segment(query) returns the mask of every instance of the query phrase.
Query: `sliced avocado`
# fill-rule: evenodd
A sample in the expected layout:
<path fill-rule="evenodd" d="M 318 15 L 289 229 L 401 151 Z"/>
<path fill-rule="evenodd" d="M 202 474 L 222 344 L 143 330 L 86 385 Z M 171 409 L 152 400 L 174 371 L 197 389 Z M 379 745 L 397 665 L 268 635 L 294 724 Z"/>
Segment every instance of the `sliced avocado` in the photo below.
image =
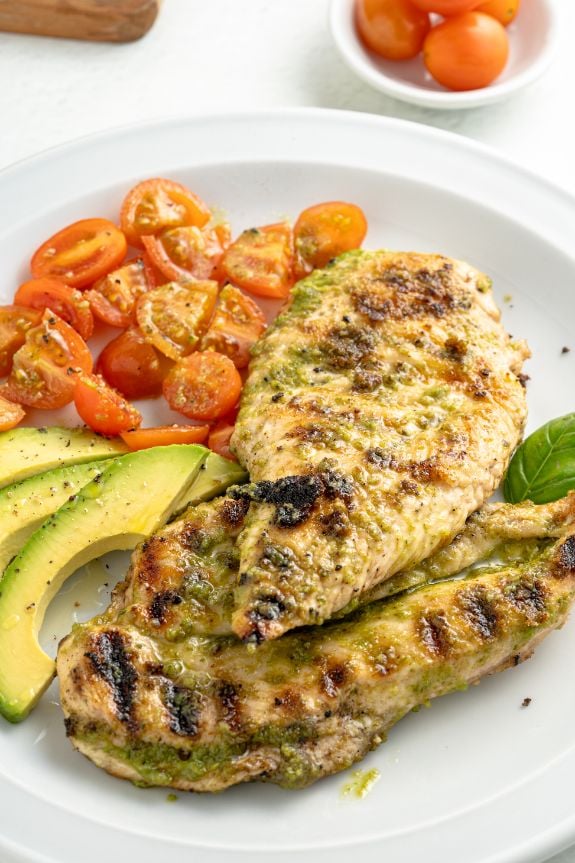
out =
<path fill-rule="evenodd" d="M 73 464 L 89 462 L 114 457 L 128 452 L 126 445 L 119 439 L 107 439 L 81 428 L 76 429 L 59 427 L 43 428 L 23 427 L 0 433 L 0 487 L 20 481 L 30 476 L 55 468 Z"/>
<path fill-rule="evenodd" d="M 18 553 L 33 533 L 48 517 L 54 513 L 73 495 L 103 471 L 110 461 L 100 461 L 53 469 L 0 489 L 0 577 L 12 558 Z"/>
<path fill-rule="evenodd" d="M 203 463 L 197 476 L 186 497 L 186 505 L 192 505 L 209 500 L 225 491 L 231 485 L 240 483 L 247 479 L 247 473 L 238 463 L 222 457 L 212 452 Z"/>
<path fill-rule="evenodd" d="M 107 465 L 104 471 L 42 524 L 7 568 L 0 584 L 0 713 L 13 722 L 23 720 L 54 676 L 55 662 L 43 652 L 38 642 L 38 634 L 48 605 L 65 580 L 81 566 L 108 551 L 130 549 L 165 523 L 171 515 L 180 510 L 201 465 L 209 452 L 205 447 L 192 445 L 175 445 L 148 449 L 122 456 Z"/>

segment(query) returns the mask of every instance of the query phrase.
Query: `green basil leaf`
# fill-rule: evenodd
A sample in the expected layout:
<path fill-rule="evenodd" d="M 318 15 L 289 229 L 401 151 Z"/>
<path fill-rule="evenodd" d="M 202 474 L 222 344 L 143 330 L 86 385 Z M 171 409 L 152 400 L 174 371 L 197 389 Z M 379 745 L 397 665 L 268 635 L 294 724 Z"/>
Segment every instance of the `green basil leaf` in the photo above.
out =
<path fill-rule="evenodd" d="M 549 422 L 530 435 L 516 451 L 510 463 L 503 489 L 505 500 L 513 504 L 528 499 L 537 504 L 547 503 L 559 499 L 575 488 L 575 412 Z"/>

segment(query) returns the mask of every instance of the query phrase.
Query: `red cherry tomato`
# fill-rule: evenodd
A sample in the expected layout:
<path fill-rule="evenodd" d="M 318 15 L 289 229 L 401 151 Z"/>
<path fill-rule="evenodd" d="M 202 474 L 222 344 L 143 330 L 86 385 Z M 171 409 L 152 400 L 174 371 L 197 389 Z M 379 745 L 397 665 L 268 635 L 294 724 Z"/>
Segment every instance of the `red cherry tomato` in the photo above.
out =
<path fill-rule="evenodd" d="M 235 284 L 258 296 L 286 298 L 293 282 L 292 269 L 292 249 L 293 241 L 291 227 L 286 222 L 263 227 L 246 230 L 231 245 L 224 254 L 221 265 L 225 277 Z"/>
<path fill-rule="evenodd" d="M 137 322 L 146 340 L 164 354 L 175 360 L 192 352 L 197 346 L 201 337 L 207 328 L 214 310 L 218 293 L 218 284 L 213 281 L 199 281 L 182 284 L 171 282 L 150 291 L 139 299 L 136 312 Z"/>
<path fill-rule="evenodd" d="M 223 418 L 216 424 L 211 431 L 208 438 L 208 447 L 214 452 L 223 457 L 233 461 L 238 461 L 235 455 L 231 450 L 229 445 L 232 434 L 234 430 L 235 426 Z"/>
<path fill-rule="evenodd" d="M 8 375 L 12 366 L 12 359 L 17 350 L 24 344 L 27 331 L 40 323 L 42 312 L 28 308 L 12 305 L 0 307 L 0 378 Z"/>
<path fill-rule="evenodd" d="M 134 327 L 127 330 L 108 343 L 101 353 L 96 364 L 96 371 L 104 377 L 108 384 L 130 400 L 160 395 L 162 391 L 162 382 L 172 364 L 169 360 L 146 341 L 141 331 Z"/>
<path fill-rule="evenodd" d="M 520 8 L 521 0 L 488 0 L 488 2 L 480 2 L 476 9 L 478 11 L 489 15 L 495 18 L 505 26 L 509 25 L 516 17 Z"/>
<path fill-rule="evenodd" d="M 429 16 L 417 8 L 408 0 L 356 0 L 356 21 L 359 34 L 368 49 L 389 60 L 406 60 L 414 57 L 420 52 L 426 35 L 430 28 Z"/>
<path fill-rule="evenodd" d="M 94 329 L 94 319 L 88 301 L 82 293 L 76 289 L 71 288 L 61 281 L 53 278 L 45 278 L 29 280 L 19 287 L 14 298 L 17 304 L 40 310 L 48 308 L 73 327 L 85 341 L 92 336 Z"/>
<path fill-rule="evenodd" d="M 229 244 L 229 229 L 226 236 L 223 226 L 203 230 L 192 225 L 168 230 L 156 236 L 143 236 L 142 241 L 150 259 L 154 266 L 165 276 L 165 280 L 182 281 L 212 279 L 217 272 L 225 249 Z"/>
<path fill-rule="evenodd" d="M 88 426 L 98 433 L 108 436 L 114 436 L 139 426 L 143 418 L 137 409 L 111 388 L 107 386 L 106 382 L 98 375 L 79 373 L 76 380 L 74 394 L 74 402 L 79 415 Z"/>
<path fill-rule="evenodd" d="M 431 75 L 443 86 L 452 90 L 463 91 L 487 87 L 503 70 L 508 60 L 509 46 L 507 34 L 501 23 L 490 16 L 477 12 L 469 12 L 447 20 L 432 29 L 425 41 L 424 50 L 424 62 Z"/>
<path fill-rule="evenodd" d="M 85 287 L 117 267 L 125 257 L 127 246 L 125 235 L 111 222 L 104 219 L 95 218 L 78 221 L 61 230 L 44 243 L 34 254 L 31 261 L 31 270 L 34 278 L 53 277 L 61 279 L 69 286 L 79 288 Z"/>
<path fill-rule="evenodd" d="M 242 386 L 241 378 L 232 361 L 224 355 L 211 351 L 194 353 L 178 362 L 170 371 L 166 377 L 163 388 L 165 398 L 171 408 L 192 419 L 209 421 L 218 419 L 228 413 L 238 401 Z"/>
<path fill-rule="evenodd" d="M 138 298 L 149 290 L 152 286 L 148 279 L 148 271 L 142 259 L 138 258 L 127 263 L 120 268 L 115 270 L 96 282 L 91 290 L 85 293 L 95 316 L 110 326 L 126 328 L 135 322 L 136 305 Z"/>
<path fill-rule="evenodd" d="M 481 0 L 410 0 L 411 3 L 420 10 L 430 13 L 436 13 L 447 17 L 457 15 L 472 10 L 477 7 Z"/>
<path fill-rule="evenodd" d="M 9 430 L 15 427 L 21 422 L 25 415 L 25 412 L 21 406 L 1 396 L 0 397 L 0 432 Z"/>
<path fill-rule="evenodd" d="M 346 251 L 359 248 L 364 240 L 367 230 L 367 222 L 363 211 L 357 205 L 336 201 L 315 205 L 303 211 L 298 218 L 294 228 L 294 235 L 296 258 L 296 276 L 302 278 L 314 269 L 324 267 L 330 260 Z"/>
<path fill-rule="evenodd" d="M 188 226 L 204 227 L 210 217 L 210 211 L 204 202 L 183 185 L 170 180 L 156 178 L 143 181 L 132 188 L 124 200 L 121 211 L 121 221 L 122 229 L 131 245 L 140 247 L 143 236 L 156 234 L 166 229 Z"/>
<path fill-rule="evenodd" d="M 201 340 L 200 350 L 212 350 L 226 355 L 233 361 L 237 368 L 243 368 L 248 365 L 250 357 L 250 349 L 265 329 L 265 319 L 261 310 L 256 303 L 244 294 L 237 288 L 228 283 L 222 290 L 209 328 Z"/>
<path fill-rule="evenodd" d="M 209 425 L 181 426 L 173 425 L 150 428 L 140 428 L 121 433 L 121 437 L 131 450 L 139 450 L 159 446 L 166 446 L 174 444 L 192 444 L 203 443 L 207 438 L 209 431 Z"/>

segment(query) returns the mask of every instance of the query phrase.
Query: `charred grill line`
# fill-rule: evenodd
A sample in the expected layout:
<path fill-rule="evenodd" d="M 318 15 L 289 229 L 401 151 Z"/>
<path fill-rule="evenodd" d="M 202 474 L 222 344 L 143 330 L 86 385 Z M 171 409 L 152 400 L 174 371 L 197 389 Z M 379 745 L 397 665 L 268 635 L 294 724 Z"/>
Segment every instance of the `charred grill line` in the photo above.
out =
<path fill-rule="evenodd" d="M 90 662 L 94 672 L 109 685 L 116 708 L 117 716 L 121 721 L 129 724 L 133 723 L 133 703 L 138 675 L 124 646 L 123 636 L 118 630 L 114 629 L 102 633 L 94 639 L 94 650 L 86 652 L 85 656 Z"/>

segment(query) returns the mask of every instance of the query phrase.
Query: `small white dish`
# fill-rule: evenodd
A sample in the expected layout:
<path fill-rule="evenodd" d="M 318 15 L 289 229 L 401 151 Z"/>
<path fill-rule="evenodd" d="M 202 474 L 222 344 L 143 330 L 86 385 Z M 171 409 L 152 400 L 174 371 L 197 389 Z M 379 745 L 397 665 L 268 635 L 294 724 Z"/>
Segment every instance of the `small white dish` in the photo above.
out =
<path fill-rule="evenodd" d="M 555 0 L 524 0 L 519 16 L 508 28 L 510 39 L 510 58 L 501 76 L 490 86 L 472 91 L 454 92 L 445 89 L 431 78 L 424 65 L 421 56 L 409 61 L 390 61 L 379 57 L 365 47 L 356 30 L 354 15 L 355 0 L 332 0 L 329 15 L 332 36 L 344 61 L 360 77 L 375 88 L 392 97 L 424 107 L 440 109 L 457 109 L 484 106 L 507 98 L 537 80 L 549 66 L 554 56 L 558 31 L 558 5 Z"/>

